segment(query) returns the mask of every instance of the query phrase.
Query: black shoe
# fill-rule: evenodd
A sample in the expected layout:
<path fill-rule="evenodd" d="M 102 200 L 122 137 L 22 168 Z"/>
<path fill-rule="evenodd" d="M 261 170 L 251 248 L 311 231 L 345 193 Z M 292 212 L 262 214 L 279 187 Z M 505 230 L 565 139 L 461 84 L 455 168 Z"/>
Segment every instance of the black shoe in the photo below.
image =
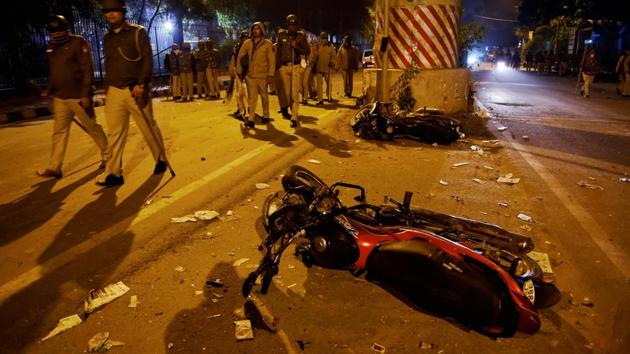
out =
<path fill-rule="evenodd" d="M 306 99 L 303 99 L 301 102 L 302 105 L 307 105 L 308 103 Z"/>
<path fill-rule="evenodd" d="M 316 104 L 316 106 L 322 106 L 324 103 L 324 101 L 318 101 Z"/>
<path fill-rule="evenodd" d="M 161 174 L 165 172 L 167 168 L 167 166 L 166 162 L 162 160 L 158 160 L 155 166 L 153 174 L 156 175 Z"/>
<path fill-rule="evenodd" d="M 290 125 L 292 128 L 296 128 L 298 127 L 298 123 L 297 120 L 293 119 L 290 120 Z"/>
<path fill-rule="evenodd" d="M 245 126 L 246 127 L 251 129 L 255 127 L 255 123 L 254 122 L 250 120 L 246 120 L 244 124 Z"/>
<path fill-rule="evenodd" d="M 289 114 L 288 109 L 287 107 L 283 107 L 285 108 L 281 108 L 281 112 L 283 119 L 291 119 L 291 115 Z"/>
<path fill-rule="evenodd" d="M 62 175 L 61 171 L 57 171 L 50 169 L 42 169 L 44 170 L 40 170 L 36 171 L 36 174 L 41 177 L 52 177 L 58 179 L 62 178 Z"/>
<path fill-rule="evenodd" d="M 98 179 L 96 183 L 97 185 L 105 187 L 111 187 L 120 185 L 124 184 L 124 178 L 121 176 L 116 176 L 112 174 L 108 174 L 105 178 L 106 179 L 102 180 Z"/>
<path fill-rule="evenodd" d="M 264 118 L 261 118 L 262 123 L 265 124 L 271 123 L 270 122 L 270 118 L 262 117 Z"/>
<path fill-rule="evenodd" d="M 333 101 L 332 97 L 331 99 L 330 97 L 328 100 L 329 103 L 332 103 Z"/>

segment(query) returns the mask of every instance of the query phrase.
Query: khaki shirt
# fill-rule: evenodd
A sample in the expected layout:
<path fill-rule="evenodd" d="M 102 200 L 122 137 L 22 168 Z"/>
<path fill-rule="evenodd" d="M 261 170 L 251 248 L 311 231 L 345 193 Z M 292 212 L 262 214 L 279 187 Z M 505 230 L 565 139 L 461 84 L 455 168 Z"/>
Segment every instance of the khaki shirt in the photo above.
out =
<path fill-rule="evenodd" d="M 342 45 L 339 50 L 337 56 L 337 63 L 340 69 L 345 71 L 352 70 L 358 70 L 358 62 L 359 58 L 358 55 L 358 51 L 355 47 L 351 46 L 347 48 Z"/>
<path fill-rule="evenodd" d="M 119 88 L 131 87 L 138 84 L 149 84 L 152 78 L 153 60 L 153 55 L 150 42 L 149 37 L 144 27 L 138 25 L 125 22 L 122 27 L 121 31 L 117 33 L 111 30 L 104 35 L 104 45 L 106 80 L 108 85 L 115 86 Z"/>
<path fill-rule="evenodd" d="M 91 52 L 89 44 L 81 37 L 77 35 L 69 35 L 69 40 L 65 43 L 61 44 L 49 43 L 47 49 L 49 68 L 48 90 L 50 94 L 63 99 L 76 99 L 84 97 L 92 98 L 92 82 L 93 76 Z"/>
<path fill-rule="evenodd" d="M 219 52 L 217 48 L 212 48 L 213 49 L 210 49 L 208 55 L 209 53 L 208 65 L 210 68 L 215 69 L 219 68 L 220 58 Z"/>
<path fill-rule="evenodd" d="M 198 72 L 205 72 L 206 69 L 208 65 L 208 56 L 205 49 L 199 49 L 199 48 L 194 51 L 193 55 L 195 60 L 196 70 Z"/>
<path fill-rule="evenodd" d="M 265 79 L 268 77 L 273 77 L 275 73 L 275 57 L 271 41 L 263 38 L 255 45 L 253 39 L 247 39 L 240 48 L 236 63 L 237 74 L 241 75 L 243 69 L 241 65 L 241 59 L 247 55 L 249 59 L 249 68 L 246 76 L 255 79 Z"/>
<path fill-rule="evenodd" d="M 336 52 L 334 46 L 328 44 L 324 45 L 320 44 L 318 47 L 318 56 L 316 62 L 316 73 L 322 73 L 326 74 L 330 72 L 335 66 L 335 62 Z"/>

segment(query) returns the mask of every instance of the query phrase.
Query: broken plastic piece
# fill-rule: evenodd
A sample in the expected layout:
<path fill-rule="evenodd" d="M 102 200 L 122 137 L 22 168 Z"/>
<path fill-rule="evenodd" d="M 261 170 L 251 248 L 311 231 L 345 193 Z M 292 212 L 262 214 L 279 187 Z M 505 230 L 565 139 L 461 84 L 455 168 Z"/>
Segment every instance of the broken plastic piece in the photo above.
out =
<path fill-rule="evenodd" d="M 206 281 L 206 285 L 211 287 L 220 288 L 224 286 L 223 282 L 219 279 L 218 278 L 214 280 L 210 280 Z"/>
<path fill-rule="evenodd" d="M 533 218 L 525 214 L 521 213 L 520 212 L 517 216 L 517 218 L 521 220 L 529 223 L 533 222 Z"/>
<path fill-rule="evenodd" d="M 88 340 L 88 345 L 87 352 L 96 352 L 100 350 L 103 346 L 109 337 L 109 332 L 100 332 L 96 334 L 93 337 Z"/>
<path fill-rule="evenodd" d="M 459 167 L 464 166 L 469 164 L 469 162 L 459 162 L 461 163 L 456 163 L 451 166 L 455 168 Z"/>
<path fill-rule="evenodd" d="M 469 148 L 473 151 L 478 151 L 482 149 L 480 147 L 476 145 L 473 145 Z"/>
<path fill-rule="evenodd" d="M 484 182 L 484 181 L 477 178 L 473 178 L 472 180 L 477 183 L 480 184 L 484 184 L 487 182 Z"/>
<path fill-rule="evenodd" d="M 139 304 L 137 295 L 133 295 L 130 297 L 130 301 L 128 307 L 131 308 L 136 308 L 138 304 Z"/>
<path fill-rule="evenodd" d="M 221 214 L 215 211 L 201 210 L 200 211 L 196 211 L 193 216 L 199 220 L 205 221 L 209 221 L 212 220 L 220 215 Z"/>
<path fill-rule="evenodd" d="M 183 268 L 185 267 L 179 266 L 174 269 L 174 270 L 178 272 L 184 272 L 185 269 Z"/>
<path fill-rule="evenodd" d="M 386 348 L 383 346 L 377 343 L 373 343 L 371 347 L 372 351 L 379 353 L 385 353 Z"/>
<path fill-rule="evenodd" d="M 433 349 L 435 347 L 434 344 L 429 343 L 421 341 L 419 344 L 419 348 L 423 350 L 429 349 Z"/>
<path fill-rule="evenodd" d="M 76 314 L 63 318 L 59 320 L 57 325 L 48 335 L 41 339 L 42 342 L 53 337 L 61 333 L 82 323 L 82 319 Z"/>
<path fill-rule="evenodd" d="M 509 207 L 509 203 L 504 201 L 500 201 L 499 203 L 498 201 L 498 205 L 504 207 Z"/>
<path fill-rule="evenodd" d="M 584 181 L 585 180 L 581 180 L 576 183 L 579 186 L 590 189 L 595 190 L 603 190 L 605 189 L 601 186 L 594 184 L 589 183 Z"/>
<path fill-rule="evenodd" d="M 630 182 L 630 178 L 626 177 L 621 177 L 620 176 L 619 181 L 623 183 L 627 183 Z"/>
<path fill-rule="evenodd" d="M 322 163 L 318 160 L 313 159 L 310 159 L 306 161 L 313 164 L 320 164 Z"/>
<path fill-rule="evenodd" d="M 497 182 L 507 184 L 516 184 L 520 182 L 520 178 L 513 178 L 513 174 L 511 173 L 509 173 L 505 175 L 498 178 L 497 181 Z"/>
<path fill-rule="evenodd" d="M 448 182 L 443 180 L 441 180 L 438 182 L 442 185 L 447 186 L 448 184 Z"/>
<path fill-rule="evenodd" d="M 502 132 L 508 129 L 508 128 L 504 126 L 499 126 L 501 127 L 497 127 L 497 130 L 500 132 Z"/>
<path fill-rule="evenodd" d="M 252 326 L 250 320 L 237 320 L 239 321 L 234 321 L 235 327 L 235 336 L 238 341 L 245 340 L 253 339 L 254 337 Z"/>
<path fill-rule="evenodd" d="M 197 222 L 197 218 L 193 215 L 185 215 L 187 216 L 177 217 L 172 217 L 171 219 L 171 223 L 180 223 L 193 222 Z"/>
<path fill-rule="evenodd" d="M 90 313 L 102 306 L 113 301 L 128 292 L 131 289 L 125 285 L 122 281 L 120 281 L 114 284 L 111 284 L 102 289 L 94 289 L 89 292 L 87 301 L 84 302 L 85 313 Z"/>
<path fill-rule="evenodd" d="M 249 258 L 242 258 L 238 260 L 233 263 L 232 266 L 237 267 L 249 261 Z"/>
<path fill-rule="evenodd" d="M 260 190 L 267 189 L 270 187 L 269 184 L 263 183 L 256 183 L 255 185 L 256 189 Z"/>

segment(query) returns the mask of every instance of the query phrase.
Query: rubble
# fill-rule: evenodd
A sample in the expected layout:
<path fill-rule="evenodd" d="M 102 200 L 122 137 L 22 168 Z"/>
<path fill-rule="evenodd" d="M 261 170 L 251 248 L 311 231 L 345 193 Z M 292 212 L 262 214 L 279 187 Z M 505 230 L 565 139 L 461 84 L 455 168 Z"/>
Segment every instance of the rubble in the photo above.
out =
<path fill-rule="evenodd" d="M 371 347 L 372 351 L 376 352 L 377 353 L 385 353 L 386 348 L 383 346 L 377 343 L 373 343 Z"/>
<path fill-rule="evenodd" d="M 178 217 L 172 217 L 171 219 L 171 223 L 180 223 L 193 222 L 197 222 L 197 218 L 193 215 L 184 215 L 186 216 Z"/>
<path fill-rule="evenodd" d="M 419 344 L 419 348 L 423 350 L 429 349 L 433 349 L 435 346 L 436 345 L 427 342 L 421 341 Z"/>
<path fill-rule="evenodd" d="M 221 214 L 213 210 L 212 211 L 206 210 L 199 210 L 194 213 L 194 217 L 202 221 L 210 221 L 219 216 Z"/>
<path fill-rule="evenodd" d="M 456 163 L 451 166 L 454 168 L 460 167 L 462 166 L 469 165 L 469 162 L 459 162 L 461 163 Z"/>
<path fill-rule="evenodd" d="M 109 332 L 99 332 L 92 337 L 88 342 L 87 352 L 100 352 L 100 353 L 109 351 L 113 347 L 118 346 L 122 346 L 125 344 L 124 342 L 116 341 L 109 339 Z"/>
<path fill-rule="evenodd" d="M 504 126 L 501 126 L 497 127 L 497 130 L 500 132 L 502 132 L 508 129 L 508 128 Z"/>
<path fill-rule="evenodd" d="M 506 207 L 505 208 L 509 207 L 509 203 L 505 201 L 499 201 L 497 204 L 502 207 Z"/>
<path fill-rule="evenodd" d="M 603 192 L 604 188 L 603 187 L 598 185 L 589 183 L 583 180 L 581 180 L 576 183 L 579 186 L 590 189 L 595 190 L 602 190 Z"/>
<path fill-rule="evenodd" d="M 138 303 L 139 304 L 137 295 L 133 295 L 130 297 L 130 301 L 128 305 L 129 308 L 137 308 Z"/>
<path fill-rule="evenodd" d="M 485 184 L 486 182 L 481 180 L 477 178 L 473 178 L 472 180 L 477 183 L 480 184 Z"/>
<path fill-rule="evenodd" d="M 184 272 L 185 268 L 184 270 L 184 267 L 180 266 L 177 266 L 174 270 L 178 272 Z"/>
<path fill-rule="evenodd" d="M 57 335 L 82 323 L 82 319 L 76 314 L 70 316 L 62 318 L 58 322 L 57 326 L 47 335 L 40 341 L 45 341 Z"/>
<path fill-rule="evenodd" d="M 245 319 L 247 320 L 240 320 L 234 321 L 235 327 L 235 337 L 237 341 L 248 340 L 253 339 L 254 337 L 252 326 L 250 320 Z"/>
<path fill-rule="evenodd" d="M 520 178 L 513 178 L 513 174 L 511 173 L 509 173 L 503 176 L 500 176 L 497 180 L 498 183 L 510 184 L 511 185 L 516 184 L 520 182 Z"/>
<path fill-rule="evenodd" d="M 98 308 L 104 305 L 113 301 L 128 292 L 131 289 L 125 285 L 122 281 L 120 281 L 114 284 L 111 284 L 102 289 L 94 289 L 89 292 L 87 301 L 84 302 L 85 313 L 91 313 Z"/>

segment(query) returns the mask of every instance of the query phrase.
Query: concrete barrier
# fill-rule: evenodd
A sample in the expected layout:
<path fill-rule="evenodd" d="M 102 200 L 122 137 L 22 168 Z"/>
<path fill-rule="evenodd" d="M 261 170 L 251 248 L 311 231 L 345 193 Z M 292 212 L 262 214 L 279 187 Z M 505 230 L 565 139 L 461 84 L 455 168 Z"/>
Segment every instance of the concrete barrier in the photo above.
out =
<path fill-rule="evenodd" d="M 467 112 L 468 108 L 468 99 L 470 90 L 469 81 L 470 74 L 469 69 L 443 69 L 421 70 L 410 83 L 412 94 L 416 101 L 415 109 L 426 107 L 437 108 L 443 110 L 447 113 L 456 113 Z M 378 77 L 379 77 L 382 69 L 365 69 L 363 73 L 363 93 L 366 99 L 365 102 L 369 102 L 377 98 L 377 94 L 380 90 Z M 404 70 L 394 69 L 388 70 L 390 76 L 389 81 L 392 86 L 402 74 Z"/>

